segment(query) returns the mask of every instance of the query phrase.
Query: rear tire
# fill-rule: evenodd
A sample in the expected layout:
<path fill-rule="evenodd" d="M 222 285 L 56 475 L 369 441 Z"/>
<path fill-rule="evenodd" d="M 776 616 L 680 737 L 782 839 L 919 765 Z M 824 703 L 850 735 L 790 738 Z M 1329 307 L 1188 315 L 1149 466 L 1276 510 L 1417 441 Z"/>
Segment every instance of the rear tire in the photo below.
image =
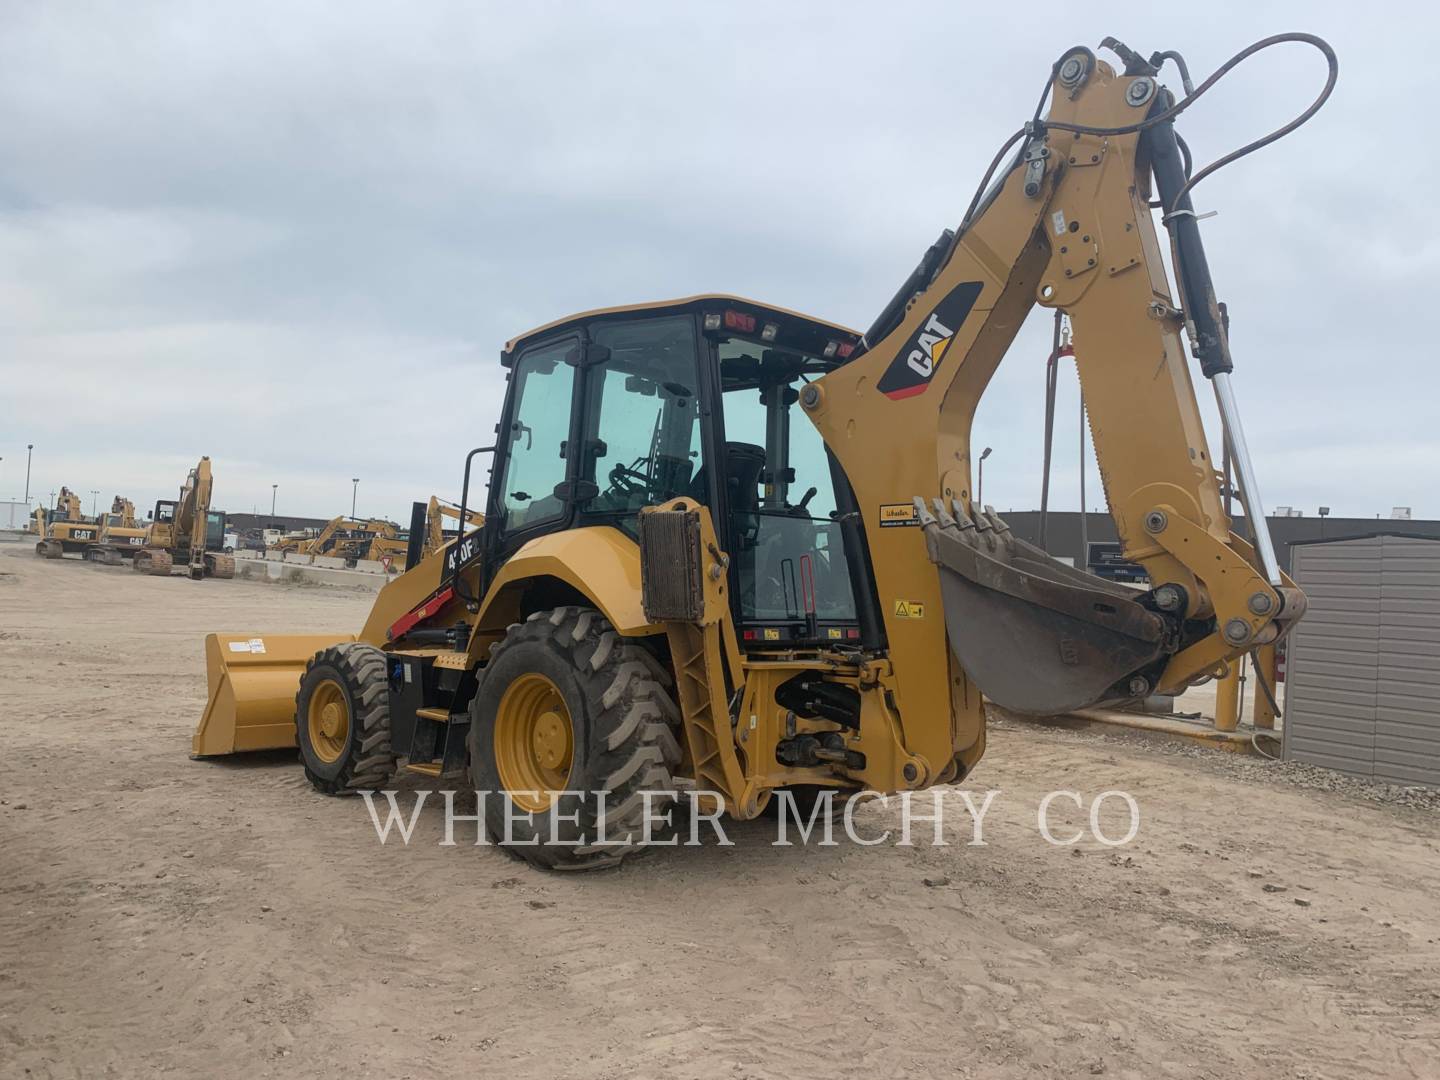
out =
<path fill-rule="evenodd" d="M 364 643 L 346 643 L 323 649 L 309 660 L 296 697 L 296 736 L 305 775 L 315 789 L 334 796 L 381 788 L 393 778 L 397 763 L 392 751 L 386 653 Z"/>
<path fill-rule="evenodd" d="M 589 608 L 565 607 L 533 613 L 525 623 L 510 626 L 504 639 L 494 647 L 472 702 L 469 747 L 472 784 L 484 797 L 483 809 L 490 840 L 542 870 L 588 870 L 612 867 L 645 850 L 646 791 L 662 793 L 649 797 L 650 841 L 666 838 L 674 828 L 660 819 L 675 816 L 673 770 L 680 764 L 680 712 L 666 688 L 672 680 L 658 660 L 642 646 L 619 636 L 599 612 Z M 528 777 L 539 782 L 557 777 L 567 795 L 530 797 Z M 515 739 L 517 732 L 533 735 L 538 751 L 526 764 L 527 739 Z M 601 845 L 599 792 L 604 792 L 603 838 L 610 843 Z M 553 731 L 558 718 L 568 725 L 565 734 Z M 505 843 L 507 816 L 510 820 L 510 843 Z M 564 756 L 553 752 L 556 745 L 567 748 Z M 525 725 L 527 702 L 532 723 Z"/>

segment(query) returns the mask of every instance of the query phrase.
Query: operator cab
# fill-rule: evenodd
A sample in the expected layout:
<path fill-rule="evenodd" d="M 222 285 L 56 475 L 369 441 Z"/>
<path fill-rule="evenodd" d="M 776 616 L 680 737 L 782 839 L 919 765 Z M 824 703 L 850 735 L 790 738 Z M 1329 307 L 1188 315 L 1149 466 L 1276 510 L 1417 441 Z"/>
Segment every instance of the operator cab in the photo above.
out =
<path fill-rule="evenodd" d="M 860 339 L 855 332 L 780 309 L 724 296 L 704 296 L 669 303 L 584 313 L 535 330 L 510 343 L 502 356 L 511 382 L 498 432 L 486 517 L 485 563 L 494 567 L 537 535 L 605 524 L 636 538 L 639 510 L 684 495 L 708 507 L 731 559 L 729 597 L 745 648 L 776 648 L 861 641 L 855 595 L 871 593 L 860 530 L 842 528 L 849 485 L 797 403 L 803 386 L 846 360 Z"/>

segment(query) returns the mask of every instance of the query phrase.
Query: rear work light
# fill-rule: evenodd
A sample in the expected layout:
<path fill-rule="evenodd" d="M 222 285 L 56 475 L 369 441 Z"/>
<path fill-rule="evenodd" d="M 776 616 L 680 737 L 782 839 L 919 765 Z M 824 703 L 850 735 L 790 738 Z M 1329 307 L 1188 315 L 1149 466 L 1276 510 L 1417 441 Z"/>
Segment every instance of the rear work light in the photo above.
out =
<path fill-rule="evenodd" d="M 767 323 L 762 327 L 761 337 L 764 342 L 773 342 L 778 335 L 778 324 L 772 323 Z"/>

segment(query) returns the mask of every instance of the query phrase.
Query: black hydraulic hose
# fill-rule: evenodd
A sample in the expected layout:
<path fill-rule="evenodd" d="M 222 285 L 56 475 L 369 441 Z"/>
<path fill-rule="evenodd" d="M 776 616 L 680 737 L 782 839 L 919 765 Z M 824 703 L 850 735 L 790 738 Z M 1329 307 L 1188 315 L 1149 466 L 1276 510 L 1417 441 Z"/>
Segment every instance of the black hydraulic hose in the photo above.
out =
<path fill-rule="evenodd" d="M 1276 697 L 1263 672 L 1258 655 L 1258 651 L 1251 649 L 1250 655 L 1258 685 L 1262 691 L 1276 718 L 1283 718 L 1283 714 L 1277 702 Z"/>
<path fill-rule="evenodd" d="M 1046 121 L 1046 127 L 1078 133 L 1110 136 L 1139 132 L 1172 120 L 1198 100 L 1232 69 L 1249 57 L 1275 45 L 1292 42 L 1310 45 L 1320 51 L 1326 58 L 1328 70 L 1325 85 L 1311 104 L 1288 123 L 1218 159 L 1191 176 L 1166 210 L 1173 209 L 1181 198 L 1201 180 L 1236 160 L 1281 138 L 1307 122 L 1325 103 L 1332 93 L 1338 77 L 1338 58 L 1329 43 L 1317 36 L 1300 31 L 1274 35 L 1257 41 L 1234 55 L 1218 68 L 1192 92 L 1164 111 L 1133 124 L 1109 128 L 1080 125 L 1062 121 Z"/>
<path fill-rule="evenodd" d="M 987 169 L 966 211 L 951 247 L 952 251 L 972 222 L 995 172 L 1011 148 L 1029 133 L 1042 127 L 1084 134 L 1108 136 L 1140 132 L 1173 119 L 1187 109 L 1241 62 L 1260 51 L 1284 43 L 1307 44 L 1319 50 L 1326 58 L 1328 69 L 1325 85 L 1310 106 L 1288 123 L 1211 163 L 1193 175 L 1188 146 L 1182 150 L 1187 160 L 1185 185 L 1165 209 L 1168 213 L 1195 184 L 1224 166 L 1283 137 L 1307 122 L 1325 103 L 1333 91 L 1338 75 L 1338 58 L 1330 44 L 1318 36 L 1302 32 L 1288 32 L 1261 39 L 1235 54 L 1192 91 L 1187 85 L 1186 96 L 1168 109 L 1130 125 L 1109 128 L 1075 124 L 1062 121 L 1034 121 L 1008 138 Z M 1188 69 L 1177 53 L 1168 51 L 1156 56 L 1175 60 L 1181 71 L 1182 82 L 1188 84 Z M 1041 99 L 1041 109 L 1055 74 L 1054 66 Z M 1019 164 L 1019 156 L 1010 168 Z"/>
<path fill-rule="evenodd" d="M 1032 127 L 1028 125 L 1014 133 L 1004 144 L 989 165 L 968 207 L 951 245 L 952 251 L 959 238 L 970 225 L 993 176 L 1001 162 L 1014 145 L 1030 131 Z M 1012 170 L 1018 162 L 1018 157 L 1016 162 L 1011 165 Z"/>
<path fill-rule="evenodd" d="M 1158 71 L 1166 59 L 1173 61 L 1180 74 L 1182 86 L 1187 96 L 1194 94 L 1195 88 L 1191 80 L 1189 69 L 1184 57 L 1177 50 L 1165 50 L 1152 54 L 1149 61 Z"/>

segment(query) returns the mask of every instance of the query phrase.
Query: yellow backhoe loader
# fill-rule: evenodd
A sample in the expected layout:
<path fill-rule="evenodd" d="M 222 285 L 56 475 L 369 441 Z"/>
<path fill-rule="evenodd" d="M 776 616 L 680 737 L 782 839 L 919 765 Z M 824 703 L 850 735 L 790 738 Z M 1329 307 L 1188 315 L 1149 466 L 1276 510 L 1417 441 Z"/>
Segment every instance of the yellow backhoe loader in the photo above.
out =
<path fill-rule="evenodd" d="M 36 556 L 56 560 L 66 553 L 83 555 L 96 542 L 100 529 L 94 519 L 83 515 L 80 497 L 63 485 L 52 510 L 37 506 L 32 515 L 34 529 L 39 538 L 35 548 Z"/>
<path fill-rule="evenodd" d="M 210 458 L 205 455 L 189 472 L 176 500 L 160 500 L 150 515 L 151 522 L 145 533 L 144 546 L 135 552 L 132 565 L 137 572 L 158 576 L 169 576 L 176 560 L 184 562 L 189 578 L 232 578 L 234 574 L 234 557 L 224 553 L 226 524 L 224 512 L 210 509 L 213 481 Z"/>
<path fill-rule="evenodd" d="M 584 869 L 613 864 L 640 848 L 650 799 L 692 784 L 701 801 L 740 819 L 758 816 L 779 789 L 902 792 L 965 779 L 985 750 L 985 702 L 1037 715 L 1179 691 L 1281 637 L 1304 611 L 1304 597 L 1278 567 L 1234 399 L 1226 319 L 1212 285 L 1189 192 L 1210 169 L 1193 171 L 1172 122 L 1241 58 L 1283 40 L 1315 44 L 1332 64 L 1322 103 L 1334 82 L 1334 52 L 1308 34 L 1261 41 L 1178 101 L 1157 79 L 1171 52 L 1145 58 L 1107 39 L 1119 67 L 1078 46 L 1055 61 L 1037 114 L 1001 150 L 957 231 L 946 230 L 865 334 L 768 304 L 721 294 L 593 311 L 557 320 L 511 340 L 500 355 L 509 379 L 496 443 L 466 456 L 459 520 L 466 521 L 473 460 L 492 454 L 485 522 L 416 562 L 384 588 L 356 637 L 211 634 L 206 641 L 211 696 L 192 743 L 197 756 L 296 744 L 313 787 L 334 794 L 381 788 L 402 768 L 488 793 L 480 809 L 490 835 L 539 867 Z M 976 405 L 1027 313 L 1036 305 L 1068 314 L 1110 511 L 1127 559 L 1145 568 L 1150 587 L 1130 590 L 1075 570 L 1015 537 L 1001 518 L 972 500 L 970 431 Z M 1185 339 L 1216 394 L 1252 539 L 1233 532 L 1186 360 Z M 1168 232 L 1176 284 L 1168 283 L 1156 217 Z"/>

